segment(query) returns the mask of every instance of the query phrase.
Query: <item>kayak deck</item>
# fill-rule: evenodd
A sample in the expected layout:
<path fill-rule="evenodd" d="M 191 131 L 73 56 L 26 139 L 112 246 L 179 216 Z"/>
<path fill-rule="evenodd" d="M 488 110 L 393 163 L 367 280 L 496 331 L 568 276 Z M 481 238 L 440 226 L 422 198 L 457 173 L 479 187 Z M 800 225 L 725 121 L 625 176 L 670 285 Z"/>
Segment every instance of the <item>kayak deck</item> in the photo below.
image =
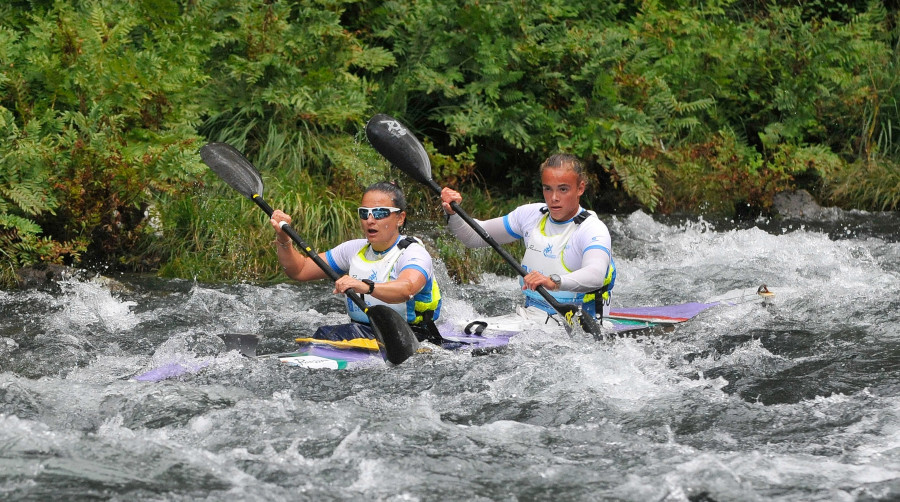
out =
<path fill-rule="evenodd" d="M 239 337 L 227 350 L 240 350 L 242 354 L 254 359 L 276 359 L 289 366 L 322 369 L 343 369 L 373 365 L 385 365 L 385 360 L 375 340 L 364 339 L 333 341 L 304 338 L 295 339 L 299 345 L 296 351 L 256 356 L 255 349 L 259 337 L 255 335 L 234 335 Z M 539 309 L 518 307 L 515 313 L 503 316 L 490 317 L 464 325 L 444 322 L 438 328 L 443 339 L 440 347 L 446 350 L 468 350 L 475 356 L 500 351 L 509 344 L 512 337 L 528 329 L 543 329 L 556 326 L 558 322 Z M 616 335 L 658 327 L 668 327 L 688 321 L 709 308 L 724 305 L 734 305 L 755 299 L 766 302 L 775 295 L 762 284 L 755 295 L 745 295 L 704 303 L 693 302 L 674 305 L 650 307 L 613 308 L 603 321 L 603 328 Z M 166 364 L 131 378 L 136 381 L 159 381 L 201 371 L 211 364 L 212 360 L 190 362 L 179 361 Z M 431 350 L 422 347 L 419 352 Z"/>

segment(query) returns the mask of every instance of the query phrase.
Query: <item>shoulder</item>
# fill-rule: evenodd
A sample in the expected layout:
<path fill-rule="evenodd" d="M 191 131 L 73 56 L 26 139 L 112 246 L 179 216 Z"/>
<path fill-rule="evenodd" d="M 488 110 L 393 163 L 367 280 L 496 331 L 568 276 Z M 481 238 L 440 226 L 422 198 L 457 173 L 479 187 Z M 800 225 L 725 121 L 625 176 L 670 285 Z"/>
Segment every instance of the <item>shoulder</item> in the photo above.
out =
<path fill-rule="evenodd" d="M 421 258 L 427 258 L 428 262 L 432 260 L 429 252 L 420 239 L 413 237 L 413 242 L 406 246 L 402 254 L 405 259 Z"/>
<path fill-rule="evenodd" d="M 325 254 L 326 260 L 333 270 L 340 273 L 345 273 L 350 267 L 351 260 L 367 242 L 365 239 L 355 239 L 340 244 L 329 250 Z"/>
<path fill-rule="evenodd" d="M 433 261 L 429 252 L 422 243 L 418 239 L 406 247 L 403 251 L 399 258 L 398 263 L 400 270 L 404 270 L 410 268 L 418 269 L 427 279 L 431 277 L 433 268 Z"/>
<path fill-rule="evenodd" d="M 543 203 L 532 203 L 519 206 L 508 214 L 506 218 L 513 222 L 515 222 L 524 227 L 531 223 L 535 223 L 542 218 L 544 214 L 541 210 L 547 206 Z"/>
<path fill-rule="evenodd" d="M 599 232 L 604 233 L 608 235 L 609 233 L 608 229 L 604 222 L 592 211 L 590 211 L 591 216 L 585 219 L 579 226 L 584 229 L 590 232 Z"/>
<path fill-rule="evenodd" d="M 611 238 L 607 227 L 604 222 L 597 217 L 594 213 L 579 225 L 574 237 L 578 238 L 582 243 L 586 247 L 593 245 L 597 245 L 609 248 L 611 244 Z"/>
<path fill-rule="evenodd" d="M 329 250 L 328 254 L 336 257 L 345 256 L 352 256 L 359 252 L 367 243 L 366 239 L 354 239 L 342 243 Z"/>

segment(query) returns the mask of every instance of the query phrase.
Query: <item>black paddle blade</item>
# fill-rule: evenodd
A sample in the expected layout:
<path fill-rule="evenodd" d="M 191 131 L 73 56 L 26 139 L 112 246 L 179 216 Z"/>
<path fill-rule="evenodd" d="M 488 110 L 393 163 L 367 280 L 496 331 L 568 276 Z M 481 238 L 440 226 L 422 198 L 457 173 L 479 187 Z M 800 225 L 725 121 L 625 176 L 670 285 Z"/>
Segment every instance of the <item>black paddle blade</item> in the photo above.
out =
<path fill-rule="evenodd" d="M 375 114 L 366 125 L 366 136 L 374 148 L 393 165 L 398 168 L 417 181 L 428 185 L 431 180 L 431 164 L 425 149 L 415 136 L 397 120 L 385 114 Z"/>
<path fill-rule="evenodd" d="M 418 340 L 405 320 L 395 311 L 384 305 L 375 305 L 367 309 L 366 313 L 369 318 L 378 343 L 381 349 L 383 357 L 392 364 L 399 365 L 416 352 L 418 348 Z"/>
<path fill-rule="evenodd" d="M 245 334 L 225 333 L 218 336 L 224 340 L 226 351 L 237 350 L 243 355 L 251 358 L 256 357 L 257 346 L 260 340 L 259 335 L 249 334 Z"/>
<path fill-rule="evenodd" d="M 602 332 L 602 328 L 599 322 L 593 316 L 582 313 L 579 317 L 579 319 L 582 329 L 593 336 L 595 340 L 600 341 L 604 340 L 607 336 Z"/>
<path fill-rule="evenodd" d="M 263 184 L 261 176 L 254 166 L 236 149 L 229 144 L 214 142 L 203 146 L 200 150 L 201 159 L 209 167 L 225 182 L 245 197 L 252 199 L 254 195 L 263 195 Z"/>
<path fill-rule="evenodd" d="M 592 316 L 583 312 L 577 306 L 566 304 L 560 304 L 557 310 L 563 315 L 565 322 L 563 325 L 569 335 L 573 334 L 573 327 L 576 319 L 584 331 L 592 335 L 595 340 L 602 340 L 604 337 L 600 323 Z"/>

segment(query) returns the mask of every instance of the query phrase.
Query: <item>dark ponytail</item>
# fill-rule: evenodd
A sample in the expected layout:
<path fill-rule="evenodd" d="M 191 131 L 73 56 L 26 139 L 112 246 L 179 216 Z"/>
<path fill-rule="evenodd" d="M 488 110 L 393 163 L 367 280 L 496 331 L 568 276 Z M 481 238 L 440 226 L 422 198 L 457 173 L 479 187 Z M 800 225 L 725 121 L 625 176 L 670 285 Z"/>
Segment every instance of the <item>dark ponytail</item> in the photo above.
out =
<path fill-rule="evenodd" d="M 385 193 L 390 197 L 394 206 L 404 211 L 407 209 L 407 201 L 398 181 L 390 180 L 392 181 L 383 181 L 375 183 L 365 189 L 364 194 L 374 191 Z"/>
<path fill-rule="evenodd" d="M 398 208 L 405 212 L 407 207 L 407 203 L 406 198 L 400 186 L 398 181 L 392 180 L 390 181 L 383 181 L 375 183 L 365 189 L 364 194 L 374 191 L 380 192 L 388 195 L 392 201 L 393 206 Z M 400 228 L 401 233 L 403 232 L 408 221 L 408 213 Z"/>

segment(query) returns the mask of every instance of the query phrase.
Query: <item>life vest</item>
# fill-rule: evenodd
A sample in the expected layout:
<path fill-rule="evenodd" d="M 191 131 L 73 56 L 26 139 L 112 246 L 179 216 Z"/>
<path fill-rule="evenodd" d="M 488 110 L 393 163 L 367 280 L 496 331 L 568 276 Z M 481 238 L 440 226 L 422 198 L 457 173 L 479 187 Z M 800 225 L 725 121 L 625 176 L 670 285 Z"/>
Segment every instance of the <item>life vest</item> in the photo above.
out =
<path fill-rule="evenodd" d="M 551 236 L 544 233 L 549 217 L 549 211 L 544 207 L 541 212 L 545 213 L 534 230 L 530 232 L 526 240 L 526 250 L 521 263 L 526 271 L 537 271 L 544 275 L 556 274 L 560 275 L 572 272 L 565 264 L 563 256 L 571 237 L 581 223 L 591 216 L 596 217 L 594 212 L 585 210 L 576 215 L 567 225 L 563 232 Z M 546 291 L 561 303 L 579 305 L 583 312 L 596 317 L 598 310 L 602 314 L 602 305 L 609 305 L 610 291 L 615 284 L 616 272 L 614 262 L 610 254 L 610 261 L 602 287 L 597 290 L 586 293 L 579 293 L 568 291 Z M 557 312 L 537 291 L 525 290 L 526 307 L 532 305 L 552 314 Z M 521 277 L 518 281 L 523 284 Z"/>
<path fill-rule="evenodd" d="M 369 279 L 376 283 L 383 283 L 395 279 L 399 271 L 394 270 L 395 266 L 402 254 L 411 244 L 416 243 L 422 246 L 422 241 L 413 237 L 407 237 L 400 240 L 377 260 L 370 260 L 366 258 L 366 252 L 370 246 L 367 242 L 351 260 L 348 275 L 357 279 Z M 418 324 L 425 320 L 436 320 L 439 315 L 442 301 L 440 291 L 436 279 L 430 278 L 421 292 L 414 295 L 412 299 L 405 302 L 393 304 L 384 302 L 370 295 L 362 295 L 367 306 L 384 305 L 399 313 L 409 324 Z M 348 314 L 352 320 L 368 324 L 370 321 L 364 311 L 348 298 L 346 302 Z"/>

